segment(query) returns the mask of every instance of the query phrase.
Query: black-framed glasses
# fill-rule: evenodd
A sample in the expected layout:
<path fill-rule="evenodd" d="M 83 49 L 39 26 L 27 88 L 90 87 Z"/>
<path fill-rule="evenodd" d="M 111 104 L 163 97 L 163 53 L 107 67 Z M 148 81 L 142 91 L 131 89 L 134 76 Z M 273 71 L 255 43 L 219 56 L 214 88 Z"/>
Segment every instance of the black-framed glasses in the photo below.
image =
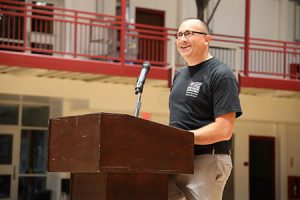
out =
<path fill-rule="evenodd" d="M 177 32 L 179 33 L 175 34 L 175 38 L 178 39 L 182 37 L 183 36 L 188 39 L 194 35 L 196 34 L 207 35 L 207 34 L 208 33 L 195 31 L 187 30 L 184 32 Z"/>

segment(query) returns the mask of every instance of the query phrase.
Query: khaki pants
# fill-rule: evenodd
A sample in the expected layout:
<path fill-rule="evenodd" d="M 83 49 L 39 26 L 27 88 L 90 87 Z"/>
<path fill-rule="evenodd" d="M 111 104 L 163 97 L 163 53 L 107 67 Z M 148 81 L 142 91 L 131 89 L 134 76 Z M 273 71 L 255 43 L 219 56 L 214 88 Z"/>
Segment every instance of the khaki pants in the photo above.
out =
<path fill-rule="evenodd" d="M 194 174 L 188 174 L 170 175 L 169 179 L 168 192 L 168 199 L 171 200 L 221 200 L 224 188 L 227 180 L 231 172 L 232 168 L 232 161 L 230 155 L 220 154 L 206 154 L 202 155 L 196 155 L 194 158 Z"/>

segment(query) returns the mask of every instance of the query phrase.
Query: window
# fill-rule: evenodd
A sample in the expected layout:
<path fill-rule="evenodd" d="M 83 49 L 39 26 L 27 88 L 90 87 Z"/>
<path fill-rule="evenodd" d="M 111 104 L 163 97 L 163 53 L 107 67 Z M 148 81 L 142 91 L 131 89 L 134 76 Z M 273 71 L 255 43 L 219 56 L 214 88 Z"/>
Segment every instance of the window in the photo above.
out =
<path fill-rule="evenodd" d="M 49 126 L 48 125 L 49 111 L 49 106 L 45 106 L 27 105 L 23 105 L 22 114 L 22 125 L 25 126 L 45 127 Z"/>
<path fill-rule="evenodd" d="M 8 105 L 3 104 L 1 105 L 0 103 L 0 125 L 18 125 L 18 120 L 19 114 L 18 116 L 19 110 L 19 106 L 17 105 L 12 105 L 6 104 Z"/>
<path fill-rule="evenodd" d="M 46 173 L 47 153 L 46 154 L 48 147 L 48 131 L 38 130 L 22 130 L 21 137 L 21 142 L 20 163 L 20 171 L 18 171 L 22 174 L 37 174 L 35 173 L 41 174 Z"/>
<path fill-rule="evenodd" d="M 9 175 L 0 175 L 0 196 L 1 200 L 3 198 L 10 198 L 10 190 L 11 180 L 11 176 Z"/>
<path fill-rule="evenodd" d="M 46 33 L 53 34 L 53 10 L 54 9 L 48 8 L 54 5 L 52 4 L 37 2 L 33 2 L 35 1 L 31 2 L 37 6 L 33 6 L 32 18 L 31 23 L 32 21 L 31 30 L 34 32 Z"/>
<path fill-rule="evenodd" d="M 41 192 L 41 191 L 45 191 L 46 185 L 46 177 L 22 177 L 20 178 L 19 179 L 19 195 L 18 199 L 22 200 L 26 200 L 39 199 L 38 197 L 37 199 L 37 194 Z"/>
<path fill-rule="evenodd" d="M 12 150 L 13 142 L 13 136 L 8 134 L 1 134 L 0 137 L 0 164 L 12 164 L 12 156 L 13 148 Z"/>

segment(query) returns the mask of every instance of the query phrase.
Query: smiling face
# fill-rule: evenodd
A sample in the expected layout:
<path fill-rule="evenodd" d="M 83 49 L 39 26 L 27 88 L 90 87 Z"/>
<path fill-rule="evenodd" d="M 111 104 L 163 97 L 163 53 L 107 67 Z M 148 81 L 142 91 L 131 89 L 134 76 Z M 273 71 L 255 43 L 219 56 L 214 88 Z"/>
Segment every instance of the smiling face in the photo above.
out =
<path fill-rule="evenodd" d="M 190 66 L 198 64 L 208 59 L 210 55 L 209 56 L 208 49 L 209 43 L 211 39 L 211 36 L 209 35 L 194 33 L 190 32 L 189 36 L 181 33 L 186 33 L 189 31 L 208 33 L 208 31 L 205 25 L 200 20 L 194 19 L 188 19 L 183 22 L 180 26 L 178 30 L 178 35 L 183 35 L 179 37 L 178 37 L 176 42 L 178 51 L 188 64 Z"/>

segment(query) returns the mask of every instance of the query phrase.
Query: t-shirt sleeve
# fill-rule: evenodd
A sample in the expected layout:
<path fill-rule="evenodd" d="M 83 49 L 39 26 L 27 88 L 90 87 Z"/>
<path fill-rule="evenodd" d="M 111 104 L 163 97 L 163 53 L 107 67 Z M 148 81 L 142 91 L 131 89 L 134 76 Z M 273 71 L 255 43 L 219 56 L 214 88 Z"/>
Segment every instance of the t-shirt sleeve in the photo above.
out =
<path fill-rule="evenodd" d="M 225 76 L 218 80 L 216 84 L 214 84 L 213 90 L 213 94 L 214 118 L 215 118 L 221 115 L 223 115 L 230 112 L 235 112 L 236 114 L 236 118 L 237 118 L 242 115 L 242 111 L 239 98 L 238 88 L 238 84 L 237 80 L 233 77 L 229 76 Z"/>

